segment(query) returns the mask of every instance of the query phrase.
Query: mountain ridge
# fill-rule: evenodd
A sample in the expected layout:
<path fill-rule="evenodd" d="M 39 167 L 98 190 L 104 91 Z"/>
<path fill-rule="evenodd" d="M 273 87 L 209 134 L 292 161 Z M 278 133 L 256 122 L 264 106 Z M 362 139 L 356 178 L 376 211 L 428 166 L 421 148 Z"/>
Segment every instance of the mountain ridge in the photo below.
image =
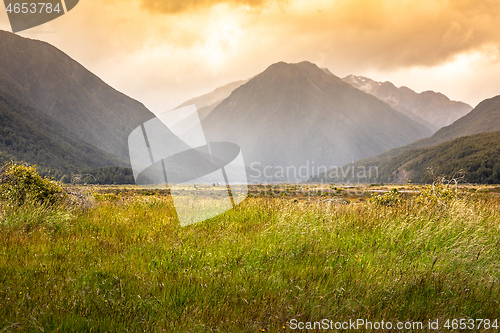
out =
<path fill-rule="evenodd" d="M 471 138 L 476 135 L 500 132 L 500 95 L 482 101 L 470 112 L 450 125 L 443 128 L 436 132 L 433 136 L 416 141 L 408 145 L 400 147 L 390 150 L 378 155 L 362 159 L 352 163 L 352 167 L 356 168 L 362 166 L 374 166 L 382 168 L 382 175 L 380 180 L 387 182 L 399 182 L 404 181 L 403 177 L 404 171 L 400 170 L 399 175 L 393 174 L 395 172 L 394 167 L 399 165 L 399 161 L 404 160 L 408 162 L 413 155 L 420 155 L 432 148 L 442 145 L 453 145 L 452 142 L 464 138 Z M 488 144 L 499 146 L 499 142 L 491 141 Z M 421 172 L 419 174 L 420 180 L 424 179 Z M 483 146 L 483 150 L 488 149 L 488 146 Z M 388 170 L 392 170 L 388 175 Z M 395 177 L 391 179 L 391 174 Z M 315 179 L 321 179 L 321 176 Z M 411 171 L 408 175 L 411 176 Z M 345 181 L 341 179 L 338 181 Z"/>
<path fill-rule="evenodd" d="M 0 165 L 12 161 L 39 165 L 43 174 L 70 173 L 85 169 L 103 167 L 111 165 L 124 165 L 119 160 L 96 147 L 74 137 L 73 133 L 42 111 L 29 104 L 0 88 Z"/>
<path fill-rule="evenodd" d="M 356 163 L 344 168 L 350 172 L 345 172 L 346 178 L 339 172 L 327 172 L 329 182 L 356 183 L 360 180 L 364 183 L 406 183 L 410 181 L 414 183 L 432 183 L 436 177 L 444 177 L 448 179 L 463 174 L 463 181 L 469 183 L 496 184 L 500 183 L 500 143 L 500 131 L 498 132 L 487 132 L 461 137 L 433 146 L 409 150 L 389 159 L 383 159 L 370 166 L 372 172 L 366 173 L 369 177 L 362 179 L 353 178 L 352 174 L 357 175 L 358 170 L 366 170 Z M 324 176 L 313 178 L 314 181 L 325 180 Z"/>
<path fill-rule="evenodd" d="M 399 145 L 399 142 L 410 142 L 433 133 L 373 96 L 365 93 L 344 82 L 337 76 L 327 74 L 317 66 L 309 62 L 293 64 L 278 62 L 236 89 L 224 100 L 204 119 L 203 124 L 209 141 L 228 141 L 237 143 L 241 146 L 247 165 L 256 162 L 264 166 L 300 166 L 308 161 L 323 165 L 343 163 L 359 156 L 367 156 L 374 151 L 383 151 Z"/>
<path fill-rule="evenodd" d="M 241 80 L 235 81 L 219 87 L 208 93 L 192 98 L 178 106 L 175 109 L 194 104 L 197 108 L 200 118 L 203 119 L 219 104 L 226 98 L 236 89 L 250 80 L 248 79 L 246 80 Z"/>
<path fill-rule="evenodd" d="M 360 76 L 350 75 L 343 78 L 344 81 L 363 91 L 371 94 L 384 101 L 397 110 L 405 114 L 412 114 L 417 117 L 425 122 L 434 132 L 440 128 L 448 125 L 465 115 L 473 109 L 470 105 L 457 101 L 453 101 L 443 94 L 429 90 L 418 93 L 407 87 L 403 86 L 399 88 L 389 81 L 379 82 Z"/>
<path fill-rule="evenodd" d="M 128 163 L 128 153 L 127 136 L 133 129 L 155 116 L 141 104 L 106 84 L 103 80 L 99 78 L 59 49 L 45 42 L 25 38 L 0 30 L 0 48 L 6 52 L 0 52 L 0 81 L 4 82 L 2 87 L 14 95 L 51 116 L 83 140 L 115 156 L 124 163 Z"/>

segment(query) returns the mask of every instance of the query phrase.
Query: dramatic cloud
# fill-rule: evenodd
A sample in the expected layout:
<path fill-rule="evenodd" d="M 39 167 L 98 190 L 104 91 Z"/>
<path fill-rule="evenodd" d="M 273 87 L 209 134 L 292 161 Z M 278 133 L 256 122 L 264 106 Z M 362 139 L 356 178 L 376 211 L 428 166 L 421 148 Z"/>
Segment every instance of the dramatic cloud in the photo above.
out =
<path fill-rule="evenodd" d="M 491 44 L 499 45 L 500 31 L 494 28 L 495 22 L 500 16 L 500 1 L 491 2 L 491 6 L 477 6 L 477 2 L 469 1 L 433 1 L 423 0 L 419 1 L 369 0 L 340 0 L 331 2 L 327 5 L 316 7 L 316 12 L 290 10 L 280 18 L 282 29 L 285 28 L 284 35 L 299 37 L 305 43 L 304 47 L 329 51 L 327 56 L 343 64 L 356 64 L 387 68 L 406 66 L 430 66 L 446 62 L 456 55 L 465 52 Z"/>
<path fill-rule="evenodd" d="M 156 13 L 171 14 L 177 14 L 183 12 L 200 8 L 204 8 L 219 4 L 228 4 L 245 5 L 253 7 L 257 6 L 261 6 L 269 0 L 174 0 L 170 1 L 160 0 L 141 0 L 142 6 L 148 10 Z"/>
<path fill-rule="evenodd" d="M 177 105 L 195 95 L 203 93 L 228 82 L 251 77 L 277 61 L 296 62 L 308 59 L 340 76 L 349 74 L 370 75 L 379 80 L 393 80 L 395 84 L 408 86 L 418 90 L 432 89 L 473 104 L 499 93 L 497 79 L 500 75 L 500 29 L 496 29 L 500 16 L 500 0 L 316 0 L 115 0 L 109 1 L 85 0 L 68 14 L 39 28 L 22 33 L 27 37 L 45 40 L 60 48 L 118 89 L 138 99 L 157 112 Z"/>

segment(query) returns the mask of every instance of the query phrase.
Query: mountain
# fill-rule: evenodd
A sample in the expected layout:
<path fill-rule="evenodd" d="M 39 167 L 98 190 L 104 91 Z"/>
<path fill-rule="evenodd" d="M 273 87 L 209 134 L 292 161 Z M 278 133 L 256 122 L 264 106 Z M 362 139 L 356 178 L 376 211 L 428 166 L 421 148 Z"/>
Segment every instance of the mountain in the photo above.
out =
<path fill-rule="evenodd" d="M 359 76 L 349 75 L 342 80 L 365 92 L 373 95 L 387 103 L 395 109 L 399 111 L 420 123 L 425 125 L 434 131 L 442 127 L 452 123 L 472 110 L 471 106 L 462 102 L 456 101 L 452 101 L 443 94 L 430 91 L 418 93 L 406 87 L 402 87 L 398 88 L 390 82 L 378 82 L 365 77 Z"/>
<path fill-rule="evenodd" d="M 176 108 L 192 105 L 192 104 L 196 105 L 199 115 L 200 119 L 204 119 L 213 109 L 232 93 L 235 89 L 248 82 L 250 80 L 239 80 L 225 85 L 217 88 L 211 92 L 191 99 L 183 103 Z"/>
<path fill-rule="evenodd" d="M 433 135 L 433 139 L 438 140 L 442 142 L 451 140 L 462 136 L 466 136 L 486 132 L 500 131 L 500 95 L 483 101 L 469 113 L 456 121 L 452 124 L 441 129 Z"/>
<path fill-rule="evenodd" d="M 417 182 L 429 180 L 424 175 L 423 171 L 428 165 L 438 169 L 442 167 L 443 172 L 453 170 L 443 167 L 450 164 L 462 167 L 471 174 L 467 179 L 471 182 L 492 181 L 491 175 L 482 174 L 481 178 L 477 176 L 471 176 L 479 169 L 480 165 L 475 163 L 476 168 L 469 168 L 471 162 L 466 158 L 475 158 L 474 156 L 484 156 L 485 167 L 494 166 L 496 162 L 487 162 L 489 157 L 497 156 L 494 149 L 500 146 L 500 141 L 496 135 L 487 136 L 489 132 L 500 132 L 500 95 L 483 101 L 469 113 L 452 124 L 441 129 L 429 138 L 422 139 L 405 146 L 390 150 L 379 155 L 360 160 L 350 165 L 351 169 L 359 170 L 365 168 L 378 167 L 380 176 L 369 179 L 356 179 L 356 177 L 335 177 L 329 180 L 342 182 L 347 181 L 375 182 L 379 181 L 388 182 L 404 182 L 407 177 Z M 458 151 L 457 147 L 464 147 L 462 153 L 457 155 L 464 157 L 463 162 L 455 157 L 449 157 L 446 150 Z M 468 150 L 477 155 L 471 156 L 467 155 Z M 421 167 L 405 164 L 414 162 Z M 474 139 L 478 140 L 476 148 L 473 144 Z M 439 151 L 441 155 L 434 154 Z M 465 141 L 460 139 L 466 137 Z M 322 178 L 317 176 L 317 180 Z M 477 134 L 485 134 L 483 136 Z"/>
<path fill-rule="evenodd" d="M 380 183 L 406 183 L 409 179 L 414 183 L 431 183 L 435 176 L 444 176 L 449 178 L 463 174 L 465 183 L 477 183 L 500 184 L 500 132 L 488 132 L 459 138 L 433 147 L 413 149 L 389 159 L 380 160 L 376 165 L 378 172 L 372 170 L 371 177 L 367 177 L 363 182 Z M 357 182 L 356 176 L 351 178 L 353 167 L 355 176 L 362 169 L 359 165 L 345 166 L 344 173 L 347 177 L 338 172 L 330 173 L 329 181 L 338 182 Z"/>
<path fill-rule="evenodd" d="M 120 161 L 114 157 L 95 147 L 76 138 L 73 133 L 42 111 L 30 105 L 0 87 L 0 165 L 12 160 L 25 162 L 38 165 L 44 174 L 65 173 L 71 173 L 78 170 L 98 168 L 109 165 L 120 165 Z"/>
<path fill-rule="evenodd" d="M 374 160 L 396 156 L 407 150 L 418 148 L 429 147 L 433 146 L 461 137 L 486 132 L 500 131 L 500 95 L 483 101 L 475 108 L 465 116 L 459 119 L 452 124 L 441 129 L 428 138 L 421 139 L 410 144 L 390 150 L 378 156 L 371 157 L 369 160 Z"/>
<path fill-rule="evenodd" d="M 328 74 L 310 62 L 291 64 L 280 62 L 269 67 L 263 72 L 233 91 L 231 95 L 218 104 L 202 122 L 208 141 L 226 141 L 236 143 L 240 145 L 251 180 L 264 181 L 288 181 L 307 177 L 313 173 L 315 168 L 344 164 L 351 161 L 385 151 L 431 134 L 428 129 L 405 116 L 380 100 L 355 88 L 333 75 Z"/>
<path fill-rule="evenodd" d="M 121 164 L 128 164 L 129 158 L 128 154 L 127 137 L 132 130 L 146 121 L 154 117 L 142 104 L 115 90 L 64 53 L 52 46 L 44 42 L 24 38 L 5 31 L 0 32 L 0 87 L 25 103 L 44 112 L 60 123 L 80 139 L 116 156 Z"/>

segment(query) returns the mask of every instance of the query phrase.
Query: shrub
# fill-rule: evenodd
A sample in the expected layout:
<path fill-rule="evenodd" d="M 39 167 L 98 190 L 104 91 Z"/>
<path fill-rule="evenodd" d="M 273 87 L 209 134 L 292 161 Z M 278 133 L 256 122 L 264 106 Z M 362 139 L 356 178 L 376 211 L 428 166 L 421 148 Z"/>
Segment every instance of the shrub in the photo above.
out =
<path fill-rule="evenodd" d="M 61 183 L 66 184 L 70 184 L 71 182 L 71 178 L 70 176 L 66 174 L 67 175 L 63 175 L 60 180 Z"/>
<path fill-rule="evenodd" d="M 434 171 L 431 167 L 428 172 L 435 177 L 432 185 L 427 185 L 420 193 L 416 198 L 416 202 L 421 204 L 428 205 L 435 205 L 446 206 L 453 201 L 458 199 L 458 184 L 465 178 L 465 173 L 461 170 L 451 176 L 452 177 L 440 176 L 438 177 L 434 176 Z"/>
<path fill-rule="evenodd" d="M 368 199 L 368 201 L 376 206 L 394 206 L 398 205 L 403 202 L 402 201 L 402 197 L 401 193 L 396 190 L 398 189 L 394 189 L 391 191 L 383 194 L 371 195 L 373 196 Z"/>
<path fill-rule="evenodd" d="M 427 185 L 420 193 L 416 198 L 416 202 L 420 204 L 427 205 L 435 205 L 437 204 L 446 206 L 452 201 L 457 198 L 457 190 L 447 185 L 440 183 L 436 183 L 438 184 Z"/>
<path fill-rule="evenodd" d="M 0 200 L 4 200 L 10 205 L 22 206 L 27 201 L 36 203 L 52 205 L 59 202 L 67 196 L 60 184 L 50 179 L 42 178 L 38 173 L 35 166 L 29 166 L 21 164 L 9 163 L 4 166 L 0 172 Z"/>

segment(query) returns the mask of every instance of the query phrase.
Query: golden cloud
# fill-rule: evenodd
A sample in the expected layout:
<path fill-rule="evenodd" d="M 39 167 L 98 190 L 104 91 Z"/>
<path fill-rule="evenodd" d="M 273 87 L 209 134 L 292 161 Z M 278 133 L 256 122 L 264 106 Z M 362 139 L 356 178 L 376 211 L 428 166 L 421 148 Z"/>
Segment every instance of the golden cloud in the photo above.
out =
<path fill-rule="evenodd" d="M 321 52 L 323 58 L 340 65 L 385 68 L 389 69 L 404 66 L 432 66 L 452 60 L 456 55 L 493 45 L 500 46 L 500 29 L 496 29 L 500 15 L 500 1 L 496 0 L 355 0 L 172 0 L 136 0 L 112 1 L 105 4 L 96 0 L 89 0 L 79 6 L 79 13 L 73 13 L 73 30 L 80 29 L 76 34 L 92 37 L 99 50 L 117 53 L 123 51 L 128 53 L 144 48 L 168 45 L 176 49 L 197 50 L 201 44 L 210 42 L 218 32 L 224 34 L 224 22 L 237 18 L 240 32 L 232 44 L 232 53 L 221 52 L 221 56 L 241 56 L 241 52 L 251 53 L 253 59 L 264 59 L 258 56 L 272 49 L 274 55 L 283 59 L 292 57 L 310 60 L 316 60 Z M 225 5 L 219 10 L 216 5 Z"/>
<path fill-rule="evenodd" d="M 252 7 L 260 7 L 271 0 L 166 0 L 168 1 L 160 0 L 141 0 L 142 7 L 150 11 L 155 13 L 170 14 L 176 14 L 200 8 L 204 8 L 220 4 L 245 5 Z"/>
<path fill-rule="evenodd" d="M 116 86 L 130 93 L 138 90 L 155 92 L 161 87 L 175 87 L 189 95 L 195 81 L 197 90 L 210 89 L 233 80 L 251 77 L 277 61 L 295 62 L 308 60 L 329 68 L 337 75 L 360 74 L 372 71 L 391 73 L 413 68 L 436 68 L 445 64 L 464 65 L 456 59 L 472 54 L 481 68 L 492 68 L 487 64 L 500 56 L 500 29 L 496 29 L 500 16 L 500 0 L 223 0 L 114 0 L 107 2 L 88 0 L 80 3 L 77 9 L 53 23 L 51 29 L 59 33 L 44 35 L 44 39 L 61 48 Z M 473 71 L 455 71 L 459 73 L 480 73 L 480 69 Z M 183 101 L 180 91 L 176 104 Z M 482 75 L 489 75 L 486 69 Z"/>
<path fill-rule="evenodd" d="M 458 54 L 480 48 L 492 43 L 498 44 L 500 40 L 500 31 L 494 27 L 500 15 L 500 1 L 488 1 L 480 2 L 468 0 L 451 0 L 447 1 L 425 0 L 416 1 L 404 0 L 342 0 L 334 2 L 322 15 L 302 17 L 298 12 L 296 22 L 297 26 L 296 33 L 306 33 L 312 36 L 320 36 L 325 39 L 325 44 L 335 51 L 334 57 L 350 62 L 388 68 L 404 66 L 431 66 L 448 61 Z M 298 26 L 301 20 L 306 20 Z"/>

